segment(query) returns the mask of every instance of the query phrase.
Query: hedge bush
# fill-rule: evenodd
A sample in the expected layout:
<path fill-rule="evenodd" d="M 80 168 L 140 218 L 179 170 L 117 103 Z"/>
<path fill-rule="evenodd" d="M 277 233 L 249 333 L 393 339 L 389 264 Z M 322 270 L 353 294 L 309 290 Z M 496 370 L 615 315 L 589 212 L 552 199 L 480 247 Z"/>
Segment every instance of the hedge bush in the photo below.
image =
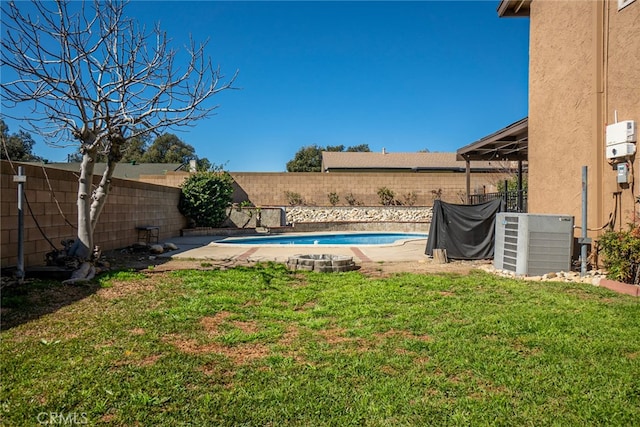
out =
<path fill-rule="evenodd" d="M 209 171 L 207 172 L 198 172 L 193 174 L 185 181 L 181 187 L 182 191 L 179 204 L 179 211 L 193 222 L 194 227 L 220 227 L 227 217 L 226 210 L 231 204 L 233 199 L 233 178 L 226 172 L 222 172 L 218 171 L 214 172 Z"/>
<path fill-rule="evenodd" d="M 630 224 L 628 231 L 607 231 L 599 238 L 598 243 L 601 254 L 604 256 L 604 265 L 608 271 L 607 277 L 622 282 L 633 284 L 637 284 L 640 274 L 640 225 L 636 224 Z"/>

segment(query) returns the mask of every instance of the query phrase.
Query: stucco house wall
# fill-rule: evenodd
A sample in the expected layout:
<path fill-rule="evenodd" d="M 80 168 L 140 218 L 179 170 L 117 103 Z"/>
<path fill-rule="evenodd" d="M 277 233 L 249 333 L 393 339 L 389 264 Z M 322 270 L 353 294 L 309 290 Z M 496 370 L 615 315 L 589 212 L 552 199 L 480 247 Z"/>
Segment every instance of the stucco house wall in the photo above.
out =
<path fill-rule="evenodd" d="M 617 170 L 605 157 L 605 127 L 614 122 L 615 111 L 619 120 L 634 120 L 640 124 L 640 1 L 636 1 L 618 12 L 618 0 L 577 1 L 533 0 L 530 5 L 529 129 L 529 211 L 533 213 L 548 213 L 569 214 L 575 216 L 577 225 L 581 225 L 582 166 L 588 166 L 588 228 L 596 230 L 615 217 L 616 227 L 623 228 L 633 219 L 638 206 L 635 202 L 640 186 L 640 156 L 636 156 L 631 163 L 636 172 L 631 185 L 617 185 Z"/>

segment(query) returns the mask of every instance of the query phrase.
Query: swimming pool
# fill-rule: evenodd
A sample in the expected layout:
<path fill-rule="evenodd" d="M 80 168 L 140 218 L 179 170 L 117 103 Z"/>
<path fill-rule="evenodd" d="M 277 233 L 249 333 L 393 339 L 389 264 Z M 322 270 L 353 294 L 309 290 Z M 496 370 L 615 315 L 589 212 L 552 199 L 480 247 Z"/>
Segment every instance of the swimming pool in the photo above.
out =
<path fill-rule="evenodd" d="M 423 233 L 396 233 L 371 232 L 367 233 L 313 233 L 278 235 L 254 237 L 228 238 L 215 242 L 221 244 L 250 245 L 320 245 L 332 246 L 336 245 L 340 246 L 345 245 L 377 245 L 394 244 L 404 240 L 423 239 L 427 238 L 429 234 Z"/>

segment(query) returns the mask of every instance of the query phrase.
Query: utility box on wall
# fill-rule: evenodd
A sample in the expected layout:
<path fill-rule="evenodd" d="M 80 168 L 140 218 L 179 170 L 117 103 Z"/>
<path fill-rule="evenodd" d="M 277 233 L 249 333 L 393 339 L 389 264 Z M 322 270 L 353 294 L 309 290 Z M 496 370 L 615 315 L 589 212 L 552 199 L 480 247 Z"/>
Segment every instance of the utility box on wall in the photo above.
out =
<path fill-rule="evenodd" d="M 496 221 L 494 263 L 495 268 L 512 272 L 518 275 L 532 276 L 545 274 L 550 272 L 571 271 L 571 256 L 573 248 L 573 235 L 574 217 L 567 215 L 552 215 L 502 212 L 497 214 Z"/>
<path fill-rule="evenodd" d="M 626 120 L 606 126 L 606 142 L 607 146 L 624 143 L 632 143 L 637 141 L 637 131 L 636 122 L 632 120 Z"/>
<path fill-rule="evenodd" d="M 606 128 L 606 144 L 605 151 L 607 159 L 614 159 L 625 158 L 634 155 L 636 151 L 635 143 L 637 140 L 637 126 L 635 121 L 631 120 L 627 120 L 608 125 Z"/>
<path fill-rule="evenodd" d="M 606 148 L 606 159 L 613 159 L 622 158 L 626 157 L 631 156 L 636 153 L 636 147 L 634 143 L 621 143 L 617 144 L 609 145 Z"/>
<path fill-rule="evenodd" d="M 631 120 L 627 120 L 608 125 L 606 128 L 606 144 L 605 151 L 607 159 L 617 159 L 631 156 L 635 154 L 636 150 L 635 142 L 637 141 L 637 126 L 635 121 Z"/>

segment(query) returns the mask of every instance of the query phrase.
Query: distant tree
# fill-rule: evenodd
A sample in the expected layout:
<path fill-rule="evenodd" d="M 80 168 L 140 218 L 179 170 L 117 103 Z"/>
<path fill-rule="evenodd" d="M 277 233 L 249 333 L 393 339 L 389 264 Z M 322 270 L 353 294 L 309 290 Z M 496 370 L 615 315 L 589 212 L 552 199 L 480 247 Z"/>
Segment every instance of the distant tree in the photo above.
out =
<path fill-rule="evenodd" d="M 310 145 L 302 148 L 295 154 L 294 158 L 288 162 L 286 166 L 288 172 L 320 172 L 321 168 L 322 154 L 323 149 L 316 145 Z"/>
<path fill-rule="evenodd" d="M 143 157 L 146 152 L 149 145 L 150 135 L 140 135 L 130 139 L 128 145 L 123 149 L 121 162 L 136 162 L 141 163 Z"/>
<path fill-rule="evenodd" d="M 0 119 L 1 144 L 0 151 L 0 158 L 4 160 L 19 161 L 42 161 L 43 159 L 32 152 L 35 142 L 29 133 L 22 131 L 13 134 L 9 134 L 9 128 L 4 121 L 5 120 Z"/>
<path fill-rule="evenodd" d="M 192 160 L 196 160 L 196 169 L 201 172 L 210 171 L 218 171 L 222 170 L 222 166 L 218 166 L 212 163 L 206 158 L 201 158 L 196 155 L 194 147 L 186 143 L 175 135 L 167 133 L 155 139 L 154 141 L 143 153 L 138 160 L 145 163 L 176 163 L 187 164 Z"/>
<path fill-rule="evenodd" d="M 304 146 L 295 154 L 294 158 L 288 162 L 286 166 L 288 172 L 321 172 L 322 156 L 322 151 L 341 152 L 345 151 L 345 146 L 343 145 L 322 147 L 317 145 Z M 371 152 L 367 143 L 354 146 L 350 146 L 346 148 L 347 152 Z"/>
<path fill-rule="evenodd" d="M 369 144 L 359 144 L 361 145 L 351 146 L 346 149 L 347 152 L 369 152 L 371 151 L 368 145 Z"/>
<path fill-rule="evenodd" d="M 320 147 L 321 151 L 336 152 L 341 152 L 345 150 L 345 146 L 343 145 L 339 145 L 335 146 L 328 146 L 324 148 Z"/>
<path fill-rule="evenodd" d="M 142 156 L 141 161 L 145 163 L 180 163 L 184 164 L 197 157 L 195 153 L 195 149 L 190 145 L 184 142 L 174 134 L 167 133 L 157 138 L 153 142 Z"/>
<path fill-rule="evenodd" d="M 141 159 L 147 149 L 150 135 L 146 134 L 142 134 L 131 138 L 126 146 L 121 150 L 122 158 L 119 163 L 141 162 Z M 67 155 L 67 162 L 72 163 L 81 163 L 83 158 L 82 152 L 78 151 L 74 153 Z M 101 153 L 96 154 L 96 162 L 103 163 L 108 163 L 108 155 Z"/>
<path fill-rule="evenodd" d="M 197 158 L 197 162 L 196 167 L 198 172 L 203 172 L 212 171 L 210 172 L 220 171 L 224 170 L 222 165 L 219 165 L 213 164 L 206 158 Z"/>
<path fill-rule="evenodd" d="M 215 169 L 207 158 L 198 158 L 193 147 L 183 142 L 176 136 L 172 134 L 166 134 L 157 138 L 150 144 L 150 135 L 142 135 L 132 138 L 122 152 L 122 158 L 119 163 L 177 163 L 186 164 L 190 160 L 197 159 L 197 171 L 205 171 Z M 79 151 L 75 153 L 68 155 L 68 162 L 82 162 L 82 155 Z M 105 163 L 109 160 L 105 155 L 98 154 L 95 161 Z"/>

